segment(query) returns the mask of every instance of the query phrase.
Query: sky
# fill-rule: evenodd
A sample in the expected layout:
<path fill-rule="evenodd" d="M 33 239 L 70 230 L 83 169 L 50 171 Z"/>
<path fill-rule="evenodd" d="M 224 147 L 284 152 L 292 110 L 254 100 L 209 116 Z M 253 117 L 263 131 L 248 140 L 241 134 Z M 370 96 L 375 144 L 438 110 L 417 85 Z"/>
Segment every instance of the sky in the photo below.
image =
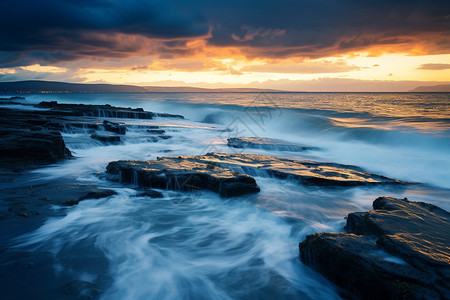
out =
<path fill-rule="evenodd" d="M 0 0 L 0 81 L 11 81 L 36 79 L 68 82 L 130 84 L 145 86 L 188 86 L 214 88 L 229 87 L 269 88 L 296 91 L 407 91 L 421 85 L 450 84 L 450 1 L 446 0 L 366 0 L 285 0 L 273 1 L 259 0 L 195 1 L 111 0 Z"/>

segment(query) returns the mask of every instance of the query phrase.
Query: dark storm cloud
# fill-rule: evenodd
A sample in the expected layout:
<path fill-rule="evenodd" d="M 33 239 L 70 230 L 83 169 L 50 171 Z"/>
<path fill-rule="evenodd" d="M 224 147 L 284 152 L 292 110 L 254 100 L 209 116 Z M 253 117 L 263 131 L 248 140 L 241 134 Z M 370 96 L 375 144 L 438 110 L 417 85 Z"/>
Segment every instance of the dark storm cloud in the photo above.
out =
<path fill-rule="evenodd" d="M 58 0 L 2 0 L 0 4 L 0 9 L 2 16 L 0 20 L 3 50 L 22 50 L 24 46 L 35 47 L 56 43 L 62 39 L 76 39 L 80 37 L 80 33 L 86 32 L 99 33 L 115 33 L 138 34 L 149 37 L 164 38 L 194 37 L 208 33 L 208 28 L 204 23 L 204 18 L 199 11 L 186 14 L 178 12 L 169 6 L 166 1 L 124 0 L 120 1 L 106 0 L 82 1 L 68 0 L 64 1 Z"/>
<path fill-rule="evenodd" d="M 236 45 L 249 47 L 252 54 L 258 48 L 266 55 L 280 56 L 287 55 L 304 54 L 308 56 L 320 55 L 327 55 L 327 51 L 335 52 L 360 49 L 380 45 L 402 45 L 414 42 L 422 42 L 430 47 L 429 51 L 450 50 L 450 2 L 446 0 L 380 0 L 376 1 L 344 0 L 337 1 L 323 0 L 312 1 L 308 0 L 266 1 L 249 2 L 230 0 L 213 6 L 204 1 L 208 17 L 220 20 L 212 32 L 212 37 L 208 42 L 213 45 L 224 46 Z M 274 35 L 275 30 L 284 31 L 284 34 Z"/>
<path fill-rule="evenodd" d="M 270 1 L 266 0 L 250 1 L 233 0 L 221 1 L 199 0 L 190 1 L 136 0 L 1 0 L 0 5 L 0 67 L 25 65 L 33 63 L 50 64 L 60 61 L 70 61 L 84 58 L 101 57 L 121 58 L 138 54 L 148 54 L 152 51 L 166 58 L 197 53 L 186 48 L 186 41 L 194 38 L 207 39 L 207 45 L 240 47 L 249 57 L 279 57 L 300 56 L 319 57 L 378 46 L 397 45 L 406 47 L 420 44 L 426 53 L 448 53 L 450 46 L 450 5 L 448 0 L 384 0 L 372 1 L 350 0 L 298 0 Z M 161 44 L 154 46 L 156 40 Z"/>
<path fill-rule="evenodd" d="M 52 0 L 1 0 L 0 5 L 0 35 L 1 39 L 0 46 L 0 66 L 17 65 L 23 65 L 31 61 L 40 61 L 46 63 L 51 63 L 55 61 L 77 59 L 89 56 L 121 57 L 131 55 L 146 48 L 144 38 L 162 39 L 183 39 L 207 35 L 209 28 L 204 17 L 199 10 L 190 10 L 186 13 L 172 8 L 167 1 L 122 0 L 96 0 L 90 1 L 68 0 L 64 1 Z M 41 53 L 48 52 L 48 58 Z M 61 52 L 66 53 L 67 57 L 63 57 Z M 135 36 L 143 38 L 139 41 Z"/>

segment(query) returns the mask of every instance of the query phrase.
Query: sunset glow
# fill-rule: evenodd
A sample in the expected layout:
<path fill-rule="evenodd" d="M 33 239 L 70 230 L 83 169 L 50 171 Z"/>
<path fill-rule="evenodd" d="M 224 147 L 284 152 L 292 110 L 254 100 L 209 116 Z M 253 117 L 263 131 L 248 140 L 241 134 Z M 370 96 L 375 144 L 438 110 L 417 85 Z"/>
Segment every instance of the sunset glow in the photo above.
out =
<path fill-rule="evenodd" d="M 169 4 L 157 1 L 120 1 L 112 3 L 101 1 L 95 4 L 61 2 L 52 6 L 52 1 L 45 1 L 33 10 L 28 0 L 21 0 L 23 11 L 15 10 L 18 2 L 2 1 L 0 7 L 7 17 L 1 20 L 4 40 L 0 49 L 0 81 L 39 79 L 89 83 L 107 83 L 168 86 L 223 87 L 264 87 L 294 91 L 313 90 L 335 90 L 328 83 L 345 81 L 347 90 L 373 90 L 376 83 L 382 91 L 392 90 L 405 91 L 419 85 L 430 85 L 448 83 L 450 79 L 450 20 L 448 12 L 437 1 L 420 4 L 400 3 L 357 4 L 350 1 L 337 5 L 333 3 L 304 7 L 302 2 L 287 2 L 274 8 L 271 2 L 251 5 L 232 1 L 226 4 L 173 1 Z M 11 29 L 10 18 L 20 18 L 26 23 Z"/>

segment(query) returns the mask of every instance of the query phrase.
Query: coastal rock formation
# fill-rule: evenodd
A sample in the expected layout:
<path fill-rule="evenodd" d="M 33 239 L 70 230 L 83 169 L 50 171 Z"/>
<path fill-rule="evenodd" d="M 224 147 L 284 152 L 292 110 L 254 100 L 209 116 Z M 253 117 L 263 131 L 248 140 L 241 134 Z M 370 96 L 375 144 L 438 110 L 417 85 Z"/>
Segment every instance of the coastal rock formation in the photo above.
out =
<path fill-rule="evenodd" d="M 169 157 L 159 158 L 153 161 L 120 161 L 110 162 L 107 167 L 107 173 L 117 175 L 122 182 L 135 184 L 139 186 L 179 190 L 206 189 L 216 192 L 225 197 L 240 195 L 260 191 L 252 176 L 271 176 L 279 178 L 296 180 L 303 184 L 325 186 L 347 186 L 371 184 L 405 183 L 397 180 L 378 175 L 367 173 L 355 167 L 334 164 L 305 161 L 297 161 L 268 156 L 252 154 L 233 154 L 209 153 L 205 155 Z"/>
<path fill-rule="evenodd" d="M 362 213 L 350 213 L 347 219 L 346 233 L 318 233 L 307 236 L 305 240 L 299 244 L 301 261 L 311 266 L 330 280 L 345 289 L 358 298 L 367 299 L 446 299 L 450 294 L 450 213 L 436 206 L 421 202 L 412 202 L 405 199 L 399 199 L 388 197 L 380 197 L 374 201 L 373 206 L 374 210 Z"/>
<path fill-rule="evenodd" d="M 55 101 L 45 102 L 45 101 L 38 104 L 38 108 L 50 108 L 52 113 L 56 113 L 60 115 L 73 116 L 101 117 L 104 118 L 120 118 L 143 119 L 152 119 L 156 117 L 172 118 L 183 119 L 183 116 L 164 113 L 157 113 L 144 111 L 141 107 L 135 109 L 131 108 L 115 107 L 107 104 L 105 105 L 95 105 L 73 104 L 60 104 Z"/>
<path fill-rule="evenodd" d="M 280 158 L 272 156 L 243 153 L 235 154 L 213 153 L 207 153 L 209 154 L 192 157 L 186 157 L 186 159 L 212 163 L 246 174 L 253 176 L 269 176 L 284 179 L 294 180 L 302 184 L 308 185 L 327 186 L 349 186 L 379 184 L 405 184 L 405 182 L 379 175 L 368 173 L 360 168 L 353 166 L 330 163 L 324 163 L 309 161 L 300 161 Z"/>
<path fill-rule="evenodd" d="M 59 104 L 55 101 L 50 102 L 41 102 L 35 110 L 31 104 L 23 105 L 24 109 L 10 108 L 0 108 L 0 133 L 2 137 L 0 144 L 0 164 L 6 167 L 22 168 L 35 164 L 50 164 L 72 156 L 63 139 L 60 132 L 89 134 L 91 138 L 106 144 L 119 144 L 122 140 L 121 136 L 125 135 L 127 130 L 126 126 L 122 124 L 105 120 L 101 123 L 93 117 L 112 117 L 150 119 L 155 117 L 184 118 L 180 115 L 159 114 L 138 109 L 115 107 L 108 105 Z M 163 130 L 157 130 L 158 136 L 149 136 L 154 142 L 171 137 L 165 135 Z M 144 129 L 154 130 L 155 126 L 140 125 Z"/>
<path fill-rule="evenodd" d="M 60 133 L 56 131 L 33 131 L 33 128 L 17 129 L 12 129 L 2 128 L 0 131 L 2 138 L 0 142 L 0 161 L 4 163 L 12 163 L 15 161 L 20 161 L 26 163 L 53 163 L 72 156 L 70 150 L 66 147 L 63 139 Z"/>
<path fill-rule="evenodd" d="M 15 167 L 32 164 L 45 164 L 54 163 L 62 159 L 69 158 L 72 156 L 70 150 L 66 148 L 65 143 L 59 131 L 54 130 L 48 126 L 50 121 L 38 114 L 6 109 L 0 109 L 0 134 L 2 138 L 0 142 L 0 162 L 4 165 L 12 165 Z"/>
<path fill-rule="evenodd" d="M 143 187 L 148 187 L 177 190 L 209 190 L 217 193 L 224 197 L 229 197 L 258 192 L 260 189 L 252 177 L 216 165 L 208 162 L 204 162 L 188 157 L 167 157 L 152 161 L 120 161 L 110 162 L 107 167 L 107 173 L 118 175 L 121 181 L 127 183 L 133 183 Z"/>
<path fill-rule="evenodd" d="M 235 148 L 243 148 L 241 149 L 249 148 L 271 150 L 280 151 L 284 151 L 301 152 L 309 150 L 316 150 L 319 148 L 302 145 L 287 142 L 282 140 L 276 139 L 267 138 L 251 137 L 242 138 L 227 138 L 227 146 Z"/>

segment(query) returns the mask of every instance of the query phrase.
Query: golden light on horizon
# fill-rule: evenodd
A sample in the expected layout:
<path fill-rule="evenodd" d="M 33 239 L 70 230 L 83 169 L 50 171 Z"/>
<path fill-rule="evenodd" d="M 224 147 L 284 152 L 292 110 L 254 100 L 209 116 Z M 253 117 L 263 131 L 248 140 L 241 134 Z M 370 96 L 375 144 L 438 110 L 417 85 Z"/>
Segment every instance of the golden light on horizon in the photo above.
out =
<path fill-rule="evenodd" d="M 438 70 L 434 69 L 421 69 L 420 66 L 438 63 L 450 66 L 450 54 L 413 56 L 406 53 L 385 54 L 378 56 L 374 56 L 369 52 L 362 52 L 347 55 L 314 59 L 257 59 L 247 60 L 240 55 L 226 58 L 210 56 L 204 59 L 199 56 L 194 56 L 188 59 L 184 58 L 165 60 L 154 60 L 149 64 L 142 68 L 131 69 L 127 67 L 84 68 L 79 70 L 78 76 L 84 79 L 84 82 L 106 82 L 118 84 L 126 84 L 176 86 L 185 85 L 201 86 L 205 84 L 216 87 L 234 85 L 238 86 L 268 81 L 291 80 L 317 80 L 323 78 L 343 78 L 365 80 L 388 81 L 440 81 L 444 82 L 450 80 L 450 68 Z"/>

